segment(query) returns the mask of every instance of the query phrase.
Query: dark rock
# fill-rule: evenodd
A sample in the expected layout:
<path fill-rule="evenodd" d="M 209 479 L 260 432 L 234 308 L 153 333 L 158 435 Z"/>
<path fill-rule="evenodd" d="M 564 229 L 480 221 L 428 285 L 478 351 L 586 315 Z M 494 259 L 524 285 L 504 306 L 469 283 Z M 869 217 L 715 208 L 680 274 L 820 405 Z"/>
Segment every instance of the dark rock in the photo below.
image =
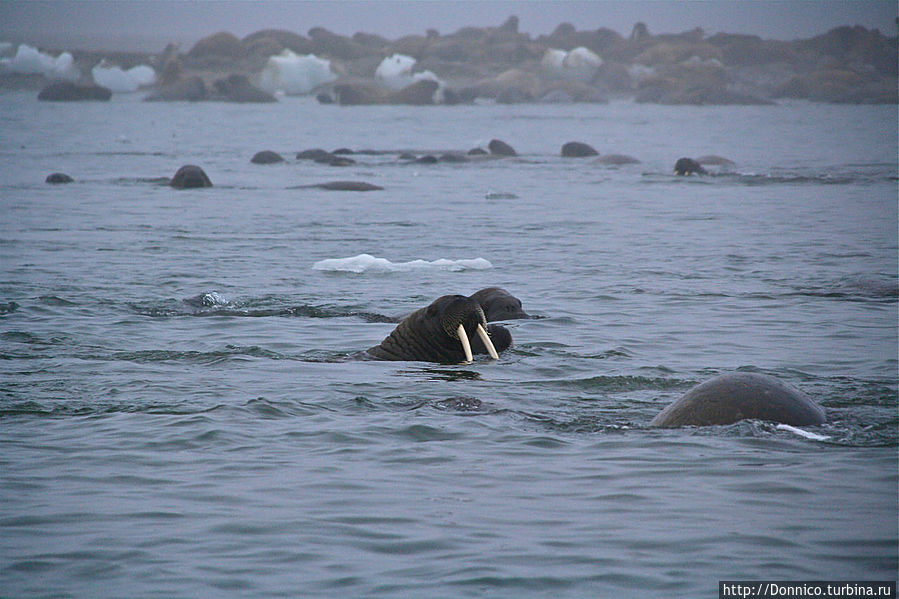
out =
<path fill-rule="evenodd" d="M 368 85 L 355 83 L 336 84 L 333 88 L 333 92 L 337 102 L 341 105 L 372 105 L 385 103 L 386 99 L 385 93 L 381 90 Z"/>
<path fill-rule="evenodd" d="M 179 189 L 212 187 L 212 183 L 201 167 L 194 165 L 184 165 L 179 169 L 171 180 L 170 185 L 175 188 Z"/>
<path fill-rule="evenodd" d="M 691 158 L 683 157 L 677 160 L 674 167 L 674 173 L 681 176 L 693 174 L 708 174 L 706 170 L 695 160 Z"/>
<path fill-rule="evenodd" d="M 47 176 L 45 180 L 46 183 L 55 184 L 61 184 L 70 183 L 74 181 L 72 177 L 66 174 L 56 172 L 58 173 L 53 173 Z"/>
<path fill-rule="evenodd" d="M 588 144 L 582 142 L 572 141 L 564 144 L 561 149 L 561 157 L 583 157 L 598 156 L 599 154 L 593 147 Z"/>
<path fill-rule="evenodd" d="M 283 157 L 279 154 L 273 151 L 265 150 L 256 153 L 251 159 L 251 163 L 258 164 L 270 164 L 279 163 L 284 161 Z"/>
<path fill-rule="evenodd" d="M 355 153 L 352 149 L 344 147 L 336 149 L 332 152 L 331 153 L 335 155 L 351 155 Z"/>
<path fill-rule="evenodd" d="M 317 101 L 321 104 L 333 104 L 335 100 L 331 94 L 323 92 L 316 95 Z"/>
<path fill-rule="evenodd" d="M 438 82 L 428 79 L 422 79 L 390 95 L 386 101 L 391 104 L 420 105 L 431 105 L 435 103 L 434 97 L 439 87 Z"/>
<path fill-rule="evenodd" d="M 510 145 L 503 141 L 496 139 L 492 139 L 487 146 L 491 154 L 499 156 L 517 156 L 516 152 Z"/>
<path fill-rule="evenodd" d="M 186 79 L 178 80 L 171 84 L 163 87 L 145 98 L 146 101 L 202 101 L 207 99 L 207 92 L 205 84 L 200 76 L 194 76 Z"/>
<path fill-rule="evenodd" d="M 246 76 L 234 74 L 226 78 L 215 81 L 214 87 L 218 95 L 218 99 L 231 102 L 242 103 L 268 103 L 277 102 L 276 98 L 272 95 L 259 89 L 251 84 Z"/>
<path fill-rule="evenodd" d="M 487 151 L 482 148 L 477 147 L 479 148 L 474 148 L 470 150 L 466 153 L 470 156 L 486 155 L 490 154 Z"/>
<path fill-rule="evenodd" d="M 82 85 L 69 82 L 54 82 L 42 89 L 38 95 L 38 100 L 45 101 L 107 101 L 111 98 L 112 92 L 108 88 L 97 85 Z"/>

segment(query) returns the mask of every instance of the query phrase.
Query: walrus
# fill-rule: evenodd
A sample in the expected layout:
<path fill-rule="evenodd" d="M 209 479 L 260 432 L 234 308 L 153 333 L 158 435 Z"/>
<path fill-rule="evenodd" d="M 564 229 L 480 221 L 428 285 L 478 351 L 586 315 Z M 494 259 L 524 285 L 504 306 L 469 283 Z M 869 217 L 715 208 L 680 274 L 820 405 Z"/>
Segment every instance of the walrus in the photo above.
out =
<path fill-rule="evenodd" d="M 284 158 L 276 152 L 269 150 L 265 150 L 258 152 L 251 158 L 250 162 L 256 164 L 271 164 L 283 162 Z"/>
<path fill-rule="evenodd" d="M 716 377 L 693 388 L 660 412 L 649 424 L 653 427 L 668 427 L 722 425 L 731 424 L 744 419 L 758 419 L 796 426 L 824 424 L 826 417 L 825 411 L 803 392 L 771 376 L 753 373 L 732 373 Z"/>
<path fill-rule="evenodd" d="M 590 145 L 584 142 L 572 141 L 564 144 L 561 149 L 561 157 L 584 157 L 597 156 L 600 154 Z"/>
<path fill-rule="evenodd" d="M 530 315 L 523 310 L 521 301 L 504 289 L 497 287 L 489 287 L 480 290 L 471 295 L 470 298 L 477 302 L 481 307 L 488 322 L 505 320 L 530 318 Z"/>
<path fill-rule="evenodd" d="M 491 155 L 500 156 L 517 156 L 516 151 L 508 144 L 502 140 L 492 139 L 488 145 L 488 149 Z"/>
<path fill-rule="evenodd" d="M 486 318 L 478 302 L 462 295 L 446 295 L 435 300 L 428 306 L 415 311 L 407 317 L 378 345 L 368 349 L 367 354 L 374 359 L 400 361 L 420 361 L 452 364 L 473 361 L 472 338 L 478 338 L 491 358 L 498 359 L 498 354 L 488 332 Z"/>
<path fill-rule="evenodd" d="M 64 173 L 56 172 L 47 176 L 45 180 L 46 183 L 55 184 L 61 184 L 70 183 L 74 181 L 72 177 Z"/>
<path fill-rule="evenodd" d="M 674 166 L 674 173 L 681 176 L 693 174 L 708 174 L 705 168 L 700 165 L 697 161 L 691 158 L 683 157 L 677 160 Z"/>
<path fill-rule="evenodd" d="M 195 188 L 212 187 L 212 183 L 201 167 L 194 165 L 183 165 L 176 173 L 170 182 L 171 186 L 178 189 Z"/>

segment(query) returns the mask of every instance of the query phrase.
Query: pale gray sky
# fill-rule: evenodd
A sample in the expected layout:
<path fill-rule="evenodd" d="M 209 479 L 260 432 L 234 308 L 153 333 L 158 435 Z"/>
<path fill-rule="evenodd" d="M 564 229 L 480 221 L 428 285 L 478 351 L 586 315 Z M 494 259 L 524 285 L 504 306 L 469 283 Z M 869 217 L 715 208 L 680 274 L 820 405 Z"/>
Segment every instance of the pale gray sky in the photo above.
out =
<path fill-rule="evenodd" d="M 229 31 L 240 37 L 263 28 L 283 28 L 304 34 L 317 25 L 348 36 L 357 31 L 376 33 L 391 39 L 433 28 L 446 35 L 464 26 L 499 25 L 512 13 L 520 18 L 520 30 L 535 36 L 550 32 L 561 22 L 570 22 L 579 29 L 611 28 L 626 36 L 635 22 L 644 21 L 653 33 L 671 33 L 701 27 L 708 32 L 749 33 L 772 39 L 808 38 L 840 25 L 860 25 L 881 30 L 885 35 L 896 36 L 897 1 L 893 0 L 486 0 L 475 1 L 401 0 L 251 0 L 0 0 L 0 40 L 85 48 L 140 43 L 148 50 L 158 50 L 170 40 L 188 44 L 217 31 Z"/>

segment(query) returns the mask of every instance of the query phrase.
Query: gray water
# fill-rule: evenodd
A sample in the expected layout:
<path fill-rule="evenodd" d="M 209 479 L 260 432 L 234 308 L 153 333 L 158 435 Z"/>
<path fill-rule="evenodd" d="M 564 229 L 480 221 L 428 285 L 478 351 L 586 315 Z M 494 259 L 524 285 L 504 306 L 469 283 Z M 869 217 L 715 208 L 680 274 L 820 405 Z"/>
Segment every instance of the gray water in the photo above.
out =
<path fill-rule="evenodd" d="M 575 597 L 714 596 L 718 579 L 897 579 L 899 438 L 897 402 L 897 115 L 894 106 L 659 107 L 616 102 L 603 106 L 334 107 L 289 97 L 274 105 L 145 104 L 136 96 L 115 96 L 110 104 L 39 104 L 30 93 L 2 93 L 0 102 L 0 595 L 6 597 Z M 509 289 L 535 318 L 508 323 L 516 344 L 494 363 L 483 357 L 468 365 L 363 361 L 355 353 L 383 340 L 399 317 L 447 293 L 468 294 L 492 284 Z M 768 373 L 800 388 L 827 408 L 828 424 L 792 432 L 764 422 L 675 430 L 648 429 L 652 416 L 695 384 L 733 370 Z M 474 164 L 403 165 L 395 153 L 470 149 L 497 137 L 517 148 L 520 157 Z M 678 156 L 727 155 L 737 166 L 708 177 L 675 178 L 670 169 Z M 569 140 L 587 141 L 603 153 L 630 153 L 642 163 L 617 168 L 557 156 Z M 293 160 L 299 149 L 344 147 L 388 152 L 355 156 L 359 164 L 342 169 Z M 179 192 L 158 182 L 186 163 L 202 165 L 216 186 Z M 365 180 L 386 188 L 371 194 L 288 188 L 338 179 Z M 312 268 L 318 262 L 365 254 L 390 262 L 358 272 Z M 248 159 L 263 148 L 283 153 L 287 163 L 260 167 Z M 56 187 L 42 182 L 54 170 L 69 173 L 77 182 Z"/>

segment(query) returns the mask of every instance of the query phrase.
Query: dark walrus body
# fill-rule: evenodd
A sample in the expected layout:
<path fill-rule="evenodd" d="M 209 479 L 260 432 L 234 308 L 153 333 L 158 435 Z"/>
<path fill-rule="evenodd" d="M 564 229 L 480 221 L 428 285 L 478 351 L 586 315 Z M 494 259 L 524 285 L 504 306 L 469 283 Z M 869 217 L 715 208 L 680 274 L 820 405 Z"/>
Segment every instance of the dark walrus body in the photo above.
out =
<path fill-rule="evenodd" d="M 212 187 L 212 182 L 201 167 L 194 165 L 183 165 L 176 173 L 170 182 L 171 186 L 178 189 L 195 188 Z"/>
<path fill-rule="evenodd" d="M 757 419 L 798 426 L 823 424 L 825 420 L 825 411 L 805 394 L 773 377 L 752 373 L 733 373 L 716 377 L 691 389 L 679 399 L 667 407 L 651 421 L 650 426 L 663 427 L 722 425 L 729 424 L 745 419 Z"/>

